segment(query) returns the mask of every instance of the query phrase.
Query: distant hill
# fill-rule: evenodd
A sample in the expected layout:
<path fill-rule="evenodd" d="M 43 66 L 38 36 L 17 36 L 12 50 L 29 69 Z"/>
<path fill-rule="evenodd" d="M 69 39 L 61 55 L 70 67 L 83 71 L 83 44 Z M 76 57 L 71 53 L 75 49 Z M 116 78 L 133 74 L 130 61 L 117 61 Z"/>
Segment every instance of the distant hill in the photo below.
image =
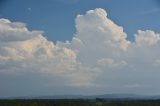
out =
<path fill-rule="evenodd" d="M 106 94 L 102 95 L 92 95 L 88 96 L 80 95 L 62 95 L 46 96 L 37 96 L 27 97 L 29 96 L 25 97 L 12 97 L 6 99 L 97 99 L 95 98 L 103 99 L 121 99 L 136 100 L 155 100 L 160 99 L 160 95 L 152 96 L 148 96 L 133 94 Z"/>

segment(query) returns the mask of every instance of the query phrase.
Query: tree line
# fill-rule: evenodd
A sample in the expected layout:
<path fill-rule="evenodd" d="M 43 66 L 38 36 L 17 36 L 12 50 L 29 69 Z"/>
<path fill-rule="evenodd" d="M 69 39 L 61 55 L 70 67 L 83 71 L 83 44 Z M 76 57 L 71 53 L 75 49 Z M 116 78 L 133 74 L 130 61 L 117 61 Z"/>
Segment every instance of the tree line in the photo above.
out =
<path fill-rule="evenodd" d="M 21 99 L 17 100 L 19 99 L 15 100 L 0 100 L 0 106 L 160 106 L 160 100 L 112 100 L 98 99 L 92 100 L 76 99 L 53 99 L 55 100 L 50 99 L 46 100 L 48 99 L 35 99 L 31 100 L 23 99 L 19 100 Z"/>

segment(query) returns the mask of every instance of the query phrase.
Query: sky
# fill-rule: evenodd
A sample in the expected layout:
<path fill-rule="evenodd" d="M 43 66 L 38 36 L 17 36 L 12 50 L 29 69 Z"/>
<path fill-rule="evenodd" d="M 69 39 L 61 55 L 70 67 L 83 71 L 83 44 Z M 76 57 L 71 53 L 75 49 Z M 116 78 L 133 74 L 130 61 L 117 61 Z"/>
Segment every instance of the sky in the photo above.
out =
<path fill-rule="evenodd" d="M 2 2 L 1 1 L 0 17 L 9 19 L 12 21 L 18 21 L 26 23 L 29 29 L 43 30 L 45 34 L 44 35 L 48 37 L 49 40 L 56 41 L 62 41 L 71 40 L 73 36 L 76 31 L 75 26 L 75 21 L 74 21 L 78 13 L 79 14 L 83 14 L 90 9 L 101 8 L 105 9 L 109 15 L 109 16 L 113 21 L 119 25 L 124 27 L 125 32 L 127 32 L 129 41 L 130 40 L 134 40 L 133 34 L 134 35 L 137 31 L 138 29 L 142 29 L 144 30 L 149 29 L 154 30 L 158 32 L 159 30 L 159 22 L 160 14 L 158 14 L 160 10 L 160 5 L 159 0 L 130 0 L 132 1 L 124 0 L 71 0 L 48 0 L 44 2 L 44 0 L 31 0 L 16 0 L 12 1 L 8 0 L 1 0 Z"/>
<path fill-rule="evenodd" d="M 160 95 L 159 75 L 160 61 L 160 37 L 159 24 L 160 14 L 160 4 L 159 0 L 88 0 L 11 0 L 1 0 L 0 3 L 0 97 L 31 96 L 77 94 L 88 95 L 97 94 L 128 93 L 148 95 Z"/>

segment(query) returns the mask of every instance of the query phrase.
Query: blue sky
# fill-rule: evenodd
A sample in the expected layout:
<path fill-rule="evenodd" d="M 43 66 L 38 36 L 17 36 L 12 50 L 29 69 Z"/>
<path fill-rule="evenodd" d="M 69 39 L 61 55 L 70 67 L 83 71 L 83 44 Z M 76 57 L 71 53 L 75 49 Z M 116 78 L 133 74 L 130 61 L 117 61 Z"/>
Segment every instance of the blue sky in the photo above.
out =
<path fill-rule="evenodd" d="M 129 41 L 130 40 L 134 40 L 134 35 L 137 31 L 139 29 L 145 30 L 147 29 L 154 30 L 158 32 L 159 30 L 160 22 L 159 24 L 160 12 L 160 4 L 158 0 L 130 0 L 132 1 L 126 0 L 73 0 L 39 0 L 15 0 L 11 1 L 7 0 L 3 0 L 1 4 L 0 17 L 9 19 L 13 21 L 20 21 L 26 23 L 29 28 L 32 29 L 36 29 L 43 30 L 48 39 L 54 41 L 60 41 L 71 40 L 71 39 L 76 31 L 75 26 L 75 19 L 78 13 L 79 14 L 83 14 L 88 10 L 96 8 L 101 8 L 106 9 L 109 16 L 113 21 L 124 28 L 125 32 L 127 32 Z"/>
<path fill-rule="evenodd" d="M 160 94 L 159 76 L 160 74 L 160 32 L 159 28 L 160 24 L 160 0 L 1 0 L 0 3 L 0 97 L 27 96 L 51 95 L 78 94 L 88 95 L 93 94 L 127 93 L 149 95 L 156 95 Z"/>

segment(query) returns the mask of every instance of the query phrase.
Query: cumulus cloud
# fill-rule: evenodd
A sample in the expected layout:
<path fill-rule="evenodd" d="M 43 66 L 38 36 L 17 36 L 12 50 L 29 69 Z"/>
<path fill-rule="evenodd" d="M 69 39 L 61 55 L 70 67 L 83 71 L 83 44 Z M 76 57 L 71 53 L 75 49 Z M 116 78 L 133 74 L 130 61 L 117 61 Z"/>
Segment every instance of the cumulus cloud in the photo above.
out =
<path fill-rule="evenodd" d="M 135 35 L 137 45 L 141 46 L 142 44 L 142 46 L 147 45 L 152 45 L 156 44 L 160 42 L 160 35 L 159 34 L 154 32 L 155 31 L 146 30 L 148 31 L 143 31 L 139 30 L 138 32 L 139 33 Z"/>
<path fill-rule="evenodd" d="M 160 61 L 160 34 L 150 30 L 144 31 L 139 30 L 135 36 L 135 41 L 131 42 L 127 40 L 127 34 L 123 31 L 123 27 L 116 24 L 111 20 L 107 16 L 106 11 L 100 8 L 95 9 L 87 11 L 84 15 L 78 15 L 76 19 L 76 27 L 77 31 L 71 41 L 63 42 L 57 42 L 55 43 L 46 39 L 43 35 L 43 31 L 29 31 L 24 23 L 18 22 L 12 22 L 7 19 L 0 19 L 0 74 L 3 76 L 10 77 L 15 75 L 21 77 L 19 76 L 24 76 L 30 74 L 41 76 L 42 74 L 46 78 L 50 77 L 53 82 L 47 81 L 55 86 L 65 86 L 84 87 L 89 87 L 104 86 L 111 85 L 113 90 L 122 89 L 129 89 L 131 85 L 129 87 L 125 87 L 129 82 L 136 83 L 136 85 L 141 85 L 136 82 L 140 81 L 145 85 L 145 81 L 151 82 L 151 80 L 147 80 L 148 77 L 153 78 L 152 81 L 157 78 L 156 75 L 158 73 L 158 67 L 156 67 L 160 65 L 159 59 Z M 157 71 L 153 73 L 151 71 Z M 42 87 L 45 85 L 42 83 Z"/>
<path fill-rule="evenodd" d="M 109 67 L 107 68 L 111 67 L 109 68 L 115 68 L 113 67 L 119 68 L 124 66 L 127 65 L 127 62 L 123 61 L 123 60 L 119 62 L 115 62 L 115 60 L 107 58 L 104 58 L 99 60 L 98 59 L 97 64 L 104 67 Z"/>
<path fill-rule="evenodd" d="M 94 71 L 94 69 L 91 70 L 90 68 L 86 66 L 81 66 L 81 63 L 76 61 L 76 53 L 72 50 L 68 48 L 60 46 L 57 45 L 43 37 L 42 32 L 38 31 L 29 31 L 25 25 L 25 24 L 17 22 L 10 22 L 9 20 L 5 19 L 1 19 L 0 22 L 0 41 L 1 39 L 0 45 L 1 43 L 0 50 L 0 72 L 3 73 L 20 73 L 31 72 L 40 74 L 49 74 L 55 76 L 64 77 L 71 82 L 67 84 L 78 85 L 86 85 L 86 83 L 90 83 L 92 75 L 86 71 L 89 70 Z M 79 76 L 84 76 L 83 78 Z"/>

